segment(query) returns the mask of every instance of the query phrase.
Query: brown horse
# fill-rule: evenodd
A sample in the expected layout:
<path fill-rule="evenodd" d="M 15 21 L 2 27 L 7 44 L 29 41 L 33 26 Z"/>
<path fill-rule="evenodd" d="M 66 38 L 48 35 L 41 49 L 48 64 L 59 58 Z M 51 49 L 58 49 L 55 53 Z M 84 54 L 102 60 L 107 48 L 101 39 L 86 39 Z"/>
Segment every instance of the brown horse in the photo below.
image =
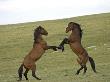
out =
<path fill-rule="evenodd" d="M 86 64 L 89 59 L 92 68 L 94 72 L 96 72 L 95 67 L 95 63 L 92 57 L 89 56 L 87 52 L 83 47 L 81 43 L 82 33 L 82 31 L 79 24 L 74 22 L 70 22 L 68 25 L 68 27 L 66 29 L 66 33 L 70 32 L 68 31 L 72 31 L 72 32 L 69 37 L 64 39 L 59 46 L 59 49 L 63 49 L 64 51 L 64 44 L 69 44 L 72 50 L 78 57 L 77 62 L 80 64 L 81 68 L 77 70 L 77 74 L 76 72 L 77 76 L 84 67 L 84 75 L 86 73 L 87 69 Z"/>
<path fill-rule="evenodd" d="M 24 73 L 24 75 L 26 79 L 27 80 L 28 80 L 27 75 L 28 71 L 31 70 L 32 70 L 32 76 L 37 79 L 40 80 L 41 80 L 41 79 L 37 77 L 35 73 L 36 69 L 36 65 L 35 62 L 40 59 L 43 54 L 44 54 L 47 49 L 53 49 L 54 51 L 58 50 L 56 48 L 56 46 L 48 46 L 46 41 L 42 38 L 42 35 L 48 35 L 48 32 L 42 27 L 40 26 L 36 28 L 34 34 L 34 42 L 33 47 L 29 53 L 27 54 L 29 55 L 26 55 L 23 62 L 18 70 L 19 80 L 19 81 L 23 79 L 22 78 L 23 66 L 26 70 Z"/>

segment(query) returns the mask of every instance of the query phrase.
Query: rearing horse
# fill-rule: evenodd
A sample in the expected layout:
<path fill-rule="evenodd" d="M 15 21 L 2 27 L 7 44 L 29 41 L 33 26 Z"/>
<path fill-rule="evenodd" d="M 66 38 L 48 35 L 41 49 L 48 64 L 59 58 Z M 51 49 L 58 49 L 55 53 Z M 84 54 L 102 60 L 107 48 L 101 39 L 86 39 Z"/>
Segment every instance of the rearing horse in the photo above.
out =
<path fill-rule="evenodd" d="M 58 50 L 56 48 L 56 46 L 48 46 L 46 41 L 42 38 L 42 35 L 48 35 L 48 32 L 42 27 L 40 26 L 36 28 L 34 34 L 34 42 L 33 47 L 29 53 L 25 56 L 24 60 L 18 70 L 19 80 L 19 81 L 23 79 L 22 78 L 23 66 L 26 70 L 24 73 L 24 75 L 26 79 L 27 80 L 28 80 L 27 75 L 28 71 L 31 70 L 32 70 L 32 76 L 37 79 L 40 80 L 41 80 L 41 79 L 37 77 L 35 73 L 36 69 L 36 65 L 35 62 L 40 59 L 43 54 L 44 54 L 47 49 L 53 49 L 54 51 Z"/>
<path fill-rule="evenodd" d="M 66 33 L 70 32 L 68 31 L 72 31 L 72 32 L 69 37 L 64 39 L 59 46 L 59 49 L 63 49 L 64 51 L 64 44 L 69 44 L 72 50 L 78 57 L 77 62 L 80 64 L 81 68 L 77 70 L 77 74 L 76 72 L 77 76 L 83 68 L 84 70 L 84 75 L 86 73 L 87 69 L 86 64 L 89 59 L 92 68 L 94 72 L 96 72 L 95 65 L 95 63 L 92 57 L 89 56 L 87 52 L 83 47 L 81 43 L 82 33 L 82 31 L 79 24 L 74 22 L 70 22 L 68 25 L 68 27 L 66 29 Z"/>

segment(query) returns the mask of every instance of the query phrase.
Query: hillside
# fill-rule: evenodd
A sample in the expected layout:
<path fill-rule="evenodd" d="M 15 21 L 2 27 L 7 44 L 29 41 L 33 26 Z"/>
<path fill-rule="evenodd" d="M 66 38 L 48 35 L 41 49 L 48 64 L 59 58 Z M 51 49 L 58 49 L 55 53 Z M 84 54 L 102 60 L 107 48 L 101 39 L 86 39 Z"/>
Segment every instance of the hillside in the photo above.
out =
<path fill-rule="evenodd" d="M 109 39 L 110 33 L 110 13 L 104 13 L 102 14 L 90 15 L 86 16 L 82 16 L 64 19 L 54 20 L 40 21 L 36 22 L 26 23 L 7 25 L 0 25 L 0 82 L 16 82 L 18 76 L 17 75 L 17 71 L 25 55 L 31 50 L 33 42 L 33 31 L 36 27 L 37 26 L 41 25 L 42 26 L 48 31 L 49 35 L 44 37 L 48 44 L 49 45 L 59 45 L 63 38 L 69 35 L 65 33 L 65 29 L 67 25 L 71 20 L 80 24 L 82 29 L 83 29 L 83 36 L 82 43 L 86 50 L 87 50 L 91 57 L 93 57 L 96 63 L 96 68 L 98 72 L 96 75 L 92 70 L 90 65 L 88 61 L 87 65 L 88 69 L 86 75 L 81 74 L 77 76 L 75 74 L 77 70 L 80 66 L 78 64 L 76 60 L 77 56 L 73 53 L 68 45 L 65 46 L 65 51 L 61 53 L 60 49 L 59 52 L 54 52 L 51 50 L 46 51 L 46 52 L 38 62 L 36 62 L 37 66 L 37 72 L 38 76 L 42 78 L 42 80 L 38 82 L 109 82 L 110 80 L 110 37 Z M 30 82 L 36 82 L 36 81 L 31 75 L 31 70 L 28 75 Z M 25 80 L 21 82 L 26 82 Z"/>

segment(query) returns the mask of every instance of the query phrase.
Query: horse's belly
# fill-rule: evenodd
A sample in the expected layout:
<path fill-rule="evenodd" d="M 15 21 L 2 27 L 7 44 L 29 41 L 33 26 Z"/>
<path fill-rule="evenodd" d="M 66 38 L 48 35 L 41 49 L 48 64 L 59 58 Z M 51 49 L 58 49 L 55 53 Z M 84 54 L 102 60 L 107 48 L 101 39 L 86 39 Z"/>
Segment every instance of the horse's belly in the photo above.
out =
<path fill-rule="evenodd" d="M 25 68 L 31 69 L 32 65 L 33 67 L 34 62 L 31 58 L 27 57 L 26 56 L 23 62 Z"/>
<path fill-rule="evenodd" d="M 38 49 L 32 49 L 29 54 L 25 57 L 23 63 L 26 68 L 31 69 L 31 67 L 35 64 L 35 60 L 36 62 L 39 58 L 40 60 L 40 58 L 45 52 L 46 51 L 42 49 L 36 50 Z"/>
<path fill-rule="evenodd" d="M 84 51 L 85 51 L 81 44 L 77 43 L 70 43 L 70 46 L 72 50 L 75 54 L 82 54 L 83 52 Z"/>
<path fill-rule="evenodd" d="M 41 58 L 44 53 L 45 52 L 41 52 L 43 53 L 37 54 L 35 54 L 34 58 L 32 55 L 32 58 L 36 61 Z"/>
<path fill-rule="evenodd" d="M 43 50 L 39 51 L 35 50 L 36 51 L 31 52 L 30 57 L 33 61 L 35 61 L 41 58 L 41 56 L 46 52 Z"/>

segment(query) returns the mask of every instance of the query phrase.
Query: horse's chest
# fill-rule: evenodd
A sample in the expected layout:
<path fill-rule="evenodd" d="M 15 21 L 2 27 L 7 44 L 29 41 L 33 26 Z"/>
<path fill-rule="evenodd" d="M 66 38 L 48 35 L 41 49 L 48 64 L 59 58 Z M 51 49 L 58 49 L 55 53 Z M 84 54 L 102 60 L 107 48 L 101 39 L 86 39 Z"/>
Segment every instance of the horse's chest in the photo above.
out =
<path fill-rule="evenodd" d="M 69 39 L 70 43 L 79 42 L 80 44 L 81 40 L 80 38 L 76 33 L 72 33 L 68 39 Z"/>
<path fill-rule="evenodd" d="M 68 38 L 70 43 L 73 43 L 77 40 L 76 37 L 72 36 L 71 36 Z"/>
<path fill-rule="evenodd" d="M 44 41 L 40 43 L 43 49 L 46 49 L 47 45 L 48 44 Z"/>

